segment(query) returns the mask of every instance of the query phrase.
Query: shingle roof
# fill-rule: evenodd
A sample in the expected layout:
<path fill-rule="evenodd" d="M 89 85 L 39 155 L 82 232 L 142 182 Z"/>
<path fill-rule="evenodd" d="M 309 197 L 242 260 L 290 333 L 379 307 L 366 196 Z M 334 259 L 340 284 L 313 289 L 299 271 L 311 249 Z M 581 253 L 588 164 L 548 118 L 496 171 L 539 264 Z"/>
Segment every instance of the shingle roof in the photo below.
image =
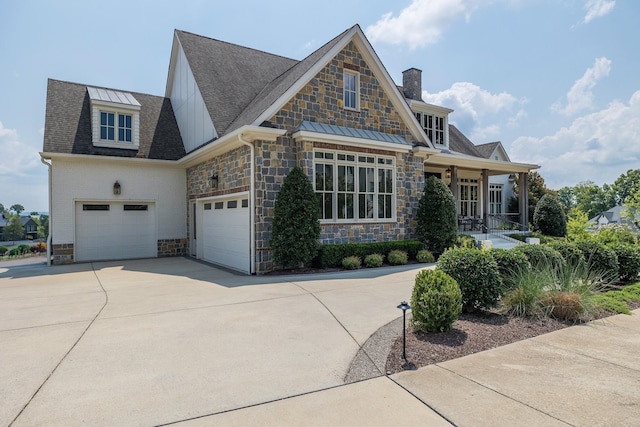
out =
<path fill-rule="evenodd" d="M 449 146 L 450 150 L 460 153 L 476 157 L 483 157 L 474 144 L 452 124 L 449 124 Z"/>
<path fill-rule="evenodd" d="M 92 141 L 90 97 L 86 85 L 50 79 L 48 80 L 43 152 L 98 155 L 170 160 L 177 160 L 185 155 L 185 151 L 169 98 L 139 93 L 131 93 L 140 104 L 140 117 L 139 150 L 134 150 L 98 147 L 93 146 Z"/>
<path fill-rule="evenodd" d="M 489 159 L 496 148 L 500 145 L 500 141 L 495 141 L 497 142 L 493 142 L 477 145 L 475 145 L 476 150 L 478 151 L 483 158 Z"/>
<path fill-rule="evenodd" d="M 351 137 L 360 138 L 411 146 L 412 144 L 408 141 L 400 136 L 381 132 L 347 127 L 313 122 L 303 121 L 300 125 L 297 130 L 308 131 Z"/>
<path fill-rule="evenodd" d="M 221 136 L 228 132 L 229 126 L 269 83 L 298 63 L 298 61 L 280 56 L 182 31 L 176 29 L 176 34 L 186 56 L 206 106 L 217 132 Z"/>

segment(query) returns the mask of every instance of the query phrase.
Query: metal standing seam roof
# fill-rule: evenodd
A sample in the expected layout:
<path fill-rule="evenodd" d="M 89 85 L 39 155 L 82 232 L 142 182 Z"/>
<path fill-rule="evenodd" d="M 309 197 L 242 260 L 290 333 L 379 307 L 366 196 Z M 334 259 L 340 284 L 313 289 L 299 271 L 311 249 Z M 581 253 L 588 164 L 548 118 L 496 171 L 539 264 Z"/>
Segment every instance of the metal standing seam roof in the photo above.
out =
<path fill-rule="evenodd" d="M 300 125 L 297 130 L 302 131 L 308 131 L 328 134 L 359 138 L 385 142 L 394 143 L 410 146 L 413 146 L 410 142 L 400 136 L 381 132 L 340 126 L 307 121 L 303 121 Z"/>
<path fill-rule="evenodd" d="M 118 91 L 110 89 L 92 87 L 87 85 L 87 90 L 92 101 L 101 101 L 110 102 L 140 107 L 141 105 L 131 93 Z"/>

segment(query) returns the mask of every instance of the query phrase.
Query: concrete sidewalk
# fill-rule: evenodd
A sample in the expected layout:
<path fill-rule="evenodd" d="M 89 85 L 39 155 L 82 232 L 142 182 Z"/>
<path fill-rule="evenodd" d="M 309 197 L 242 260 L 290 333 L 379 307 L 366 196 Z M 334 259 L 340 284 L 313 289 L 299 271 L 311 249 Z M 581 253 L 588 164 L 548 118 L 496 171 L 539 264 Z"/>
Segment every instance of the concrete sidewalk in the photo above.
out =
<path fill-rule="evenodd" d="M 576 425 L 638 425 L 640 414 L 640 311 L 570 328 L 481 353 L 419 369 L 345 385 L 344 376 L 358 350 L 377 329 L 400 316 L 396 304 L 410 297 L 415 275 L 424 265 L 307 276 L 252 277 L 241 276 L 186 259 L 166 259 L 86 264 L 57 267 L 19 267 L 0 270 L 0 425 L 26 426 L 47 425 L 277 425 L 457 425 L 461 426 Z"/>

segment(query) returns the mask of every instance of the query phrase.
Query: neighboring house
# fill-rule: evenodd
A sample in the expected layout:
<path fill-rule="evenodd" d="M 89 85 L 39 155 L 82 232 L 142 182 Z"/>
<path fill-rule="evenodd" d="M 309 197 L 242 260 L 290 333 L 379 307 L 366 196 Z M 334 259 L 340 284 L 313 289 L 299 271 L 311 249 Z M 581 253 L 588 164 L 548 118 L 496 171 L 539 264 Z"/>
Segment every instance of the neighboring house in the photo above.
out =
<path fill-rule="evenodd" d="M 397 87 L 357 24 L 300 61 L 184 32 L 175 30 L 164 97 L 53 80 L 48 83 L 43 159 L 50 161 L 50 225 L 54 263 L 125 258 L 188 255 L 250 274 L 266 272 L 274 268 L 269 244 L 275 201 L 284 178 L 294 166 L 300 166 L 312 180 L 321 210 L 321 244 L 411 239 L 415 237 L 415 215 L 427 175 L 437 175 L 451 187 L 461 216 L 486 218 L 490 213 L 489 194 L 490 177 L 519 173 L 520 185 L 526 189 L 527 172 L 539 166 L 486 157 L 456 146 L 458 130 L 448 124 L 449 109 L 421 101 L 421 71 L 413 68 L 404 72 L 402 88 Z M 527 224 L 526 196 L 520 200 L 521 224 Z"/>
<path fill-rule="evenodd" d="M 599 228 L 601 226 L 609 224 L 613 224 L 626 225 L 632 230 L 636 232 L 640 231 L 640 215 L 636 214 L 634 219 L 629 218 L 626 212 L 627 208 L 623 206 L 618 205 L 588 220 L 588 225 L 595 228 Z"/>
<path fill-rule="evenodd" d="M 31 216 L 21 216 L 20 219 L 24 229 L 24 234 L 21 239 L 31 238 L 36 240 L 37 236 L 37 224 Z M 4 212 L 0 217 L 0 241 L 4 240 L 3 233 L 4 227 L 8 225 L 10 221 L 6 218 Z"/>

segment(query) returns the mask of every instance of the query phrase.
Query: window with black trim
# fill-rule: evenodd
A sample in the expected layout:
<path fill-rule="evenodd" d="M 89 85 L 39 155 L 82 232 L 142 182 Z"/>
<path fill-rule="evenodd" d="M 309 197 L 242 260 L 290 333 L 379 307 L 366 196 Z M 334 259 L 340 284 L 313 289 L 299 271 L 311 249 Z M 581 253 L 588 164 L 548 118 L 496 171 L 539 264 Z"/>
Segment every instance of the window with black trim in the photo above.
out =
<path fill-rule="evenodd" d="M 146 204 L 125 204 L 124 207 L 124 211 L 148 211 L 148 205 Z"/>
<path fill-rule="evenodd" d="M 212 204 L 210 203 L 205 203 L 204 206 L 204 210 L 211 210 Z"/>
<path fill-rule="evenodd" d="M 224 208 L 224 202 L 216 202 L 214 206 L 214 208 L 215 210 L 219 210 Z"/>
<path fill-rule="evenodd" d="M 227 201 L 227 208 L 229 209 L 233 209 L 237 208 L 237 200 Z"/>
<path fill-rule="evenodd" d="M 110 209 L 110 205 L 106 204 L 83 204 L 83 211 L 109 211 Z"/>

